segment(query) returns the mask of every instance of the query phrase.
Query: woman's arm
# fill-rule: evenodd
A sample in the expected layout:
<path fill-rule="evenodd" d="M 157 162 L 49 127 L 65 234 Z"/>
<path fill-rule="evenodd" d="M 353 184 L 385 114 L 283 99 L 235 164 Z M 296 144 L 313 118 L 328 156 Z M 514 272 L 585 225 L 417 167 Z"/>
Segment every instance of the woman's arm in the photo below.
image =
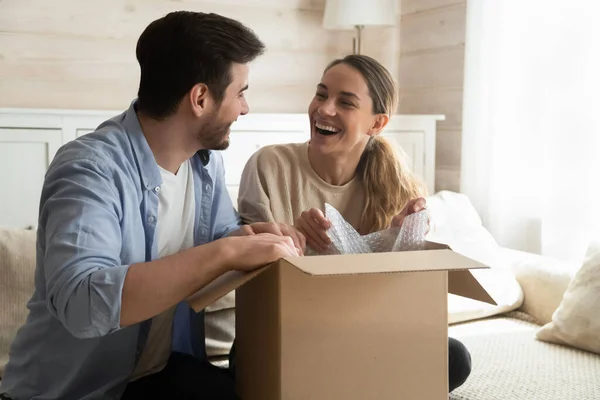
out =
<path fill-rule="evenodd" d="M 242 173 L 238 197 L 238 211 L 244 224 L 248 224 L 258 222 L 276 222 L 271 211 L 271 203 L 268 189 L 264 183 L 266 180 L 264 174 L 268 169 L 267 167 L 261 164 L 260 152 L 256 152 L 247 162 Z"/>

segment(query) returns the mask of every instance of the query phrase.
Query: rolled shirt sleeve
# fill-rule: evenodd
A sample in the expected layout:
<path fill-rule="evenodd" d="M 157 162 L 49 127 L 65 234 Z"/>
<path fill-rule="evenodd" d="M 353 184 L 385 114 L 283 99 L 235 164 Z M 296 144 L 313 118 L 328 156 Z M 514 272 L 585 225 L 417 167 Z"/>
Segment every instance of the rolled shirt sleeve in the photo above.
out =
<path fill-rule="evenodd" d="M 128 265 L 121 265 L 120 256 L 122 243 L 120 198 L 113 181 L 113 174 L 97 160 L 83 159 L 58 165 L 48 171 L 42 194 L 40 210 L 40 228 L 45 230 L 45 243 L 41 243 L 38 256 L 43 256 L 49 312 L 58 319 L 73 336 L 80 338 L 91 338 L 105 335 L 120 329 L 121 297 Z"/>

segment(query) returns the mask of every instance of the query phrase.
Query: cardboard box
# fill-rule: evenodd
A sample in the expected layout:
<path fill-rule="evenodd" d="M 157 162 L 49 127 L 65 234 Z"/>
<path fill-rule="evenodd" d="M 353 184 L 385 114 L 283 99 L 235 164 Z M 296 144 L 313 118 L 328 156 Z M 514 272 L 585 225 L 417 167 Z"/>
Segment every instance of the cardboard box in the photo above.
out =
<path fill-rule="evenodd" d="M 286 258 L 250 273 L 231 273 L 224 275 L 187 300 L 197 312 L 236 288 L 236 387 L 242 400 L 399 400 L 427 400 L 448 399 L 448 331 L 447 292 L 490 303 L 497 304 L 468 270 L 486 266 L 456 253 L 444 245 L 428 241 L 426 250 L 418 251 Z"/>

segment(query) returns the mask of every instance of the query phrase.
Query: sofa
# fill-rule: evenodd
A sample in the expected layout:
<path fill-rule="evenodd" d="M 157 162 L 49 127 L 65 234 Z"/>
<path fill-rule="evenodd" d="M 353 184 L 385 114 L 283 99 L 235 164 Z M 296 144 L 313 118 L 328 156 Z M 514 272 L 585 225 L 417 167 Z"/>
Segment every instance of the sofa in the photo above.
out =
<path fill-rule="evenodd" d="M 499 304 L 495 306 L 449 295 L 449 335 L 462 341 L 472 354 L 472 373 L 467 381 L 449 396 L 454 400 L 536 400 L 559 400 L 600 399 L 600 354 L 568 346 L 545 342 L 535 337 L 542 326 L 551 322 L 578 268 L 575 263 L 565 263 L 542 256 L 499 247 L 483 227 L 479 218 L 466 196 L 448 192 L 441 192 L 427 199 L 433 222 L 431 233 L 433 238 L 461 238 L 448 241 L 454 250 L 490 265 L 491 269 L 478 271 L 477 277 Z M 27 314 L 26 304 L 32 292 L 35 263 L 35 234 L 34 230 L 0 228 L 0 379 L 7 359 L 8 350 L 19 326 L 25 321 Z"/>

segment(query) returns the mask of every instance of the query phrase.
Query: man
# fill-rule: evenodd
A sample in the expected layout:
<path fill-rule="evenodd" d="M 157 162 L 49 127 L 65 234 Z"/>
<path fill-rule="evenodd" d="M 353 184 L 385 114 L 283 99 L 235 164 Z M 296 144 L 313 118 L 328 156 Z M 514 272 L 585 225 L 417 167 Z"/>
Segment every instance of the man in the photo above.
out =
<path fill-rule="evenodd" d="M 192 354 L 201 355 L 201 323 L 190 318 L 191 310 L 183 300 L 218 276 L 230 270 L 250 270 L 280 258 L 301 253 L 305 239 L 290 226 L 264 223 L 242 227 L 225 188 L 222 156 L 216 151 L 228 147 L 230 125 L 249 110 L 243 93 L 247 88 L 248 64 L 263 52 L 264 46 L 251 31 L 238 22 L 215 14 L 176 12 L 150 23 L 139 39 L 136 51 L 141 70 L 138 97 L 126 112 L 100 125 L 96 131 L 62 147 L 48 169 L 41 196 L 34 295 L 28 305 L 31 313 L 13 343 L 0 394 L 12 399 L 127 399 L 132 398 L 205 399 L 235 399 L 232 377 Z M 171 352 L 171 341 L 190 344 L 180 352 Z M 181 322 L 173 339 L 173 318 Z"/>

